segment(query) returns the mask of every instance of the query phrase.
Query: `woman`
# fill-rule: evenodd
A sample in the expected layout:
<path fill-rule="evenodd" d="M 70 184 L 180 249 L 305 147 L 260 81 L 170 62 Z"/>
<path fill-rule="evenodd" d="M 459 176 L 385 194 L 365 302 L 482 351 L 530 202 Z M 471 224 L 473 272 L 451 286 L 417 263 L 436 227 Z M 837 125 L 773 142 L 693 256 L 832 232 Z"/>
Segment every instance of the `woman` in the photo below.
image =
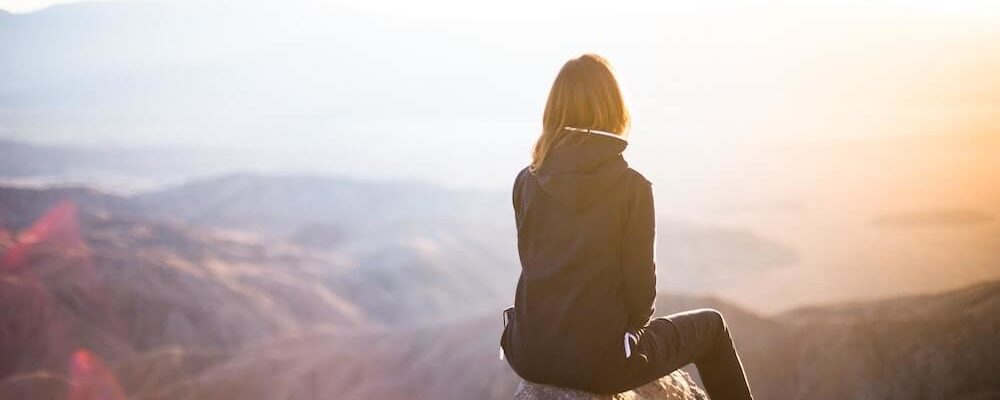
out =
<path fill-rule="evenodd" d="M 697 366 L 706 390 L 713 400 L 751 399 L 750 390 L 723 316 L 714 310 L 701 309 L 650 320 L 656 295 L 654 259 L 654 209 L 650 182 L 627 164 L 621 153 L 626 149 L 629 115 L 615 78 L 607 62 L 597 55 L 587 54 L 567 62 L 560 71 L 550 91 L 543 119 L 543 130 L 532 152 L 532 163 L 518 174 L 512 191 L 522 271 L 517 286 L 515 304 L 501 339 L 502 350 L 513 370 L 526 380 L 609 394 L 629 390 L 666 375 L 692 362 Z"/>

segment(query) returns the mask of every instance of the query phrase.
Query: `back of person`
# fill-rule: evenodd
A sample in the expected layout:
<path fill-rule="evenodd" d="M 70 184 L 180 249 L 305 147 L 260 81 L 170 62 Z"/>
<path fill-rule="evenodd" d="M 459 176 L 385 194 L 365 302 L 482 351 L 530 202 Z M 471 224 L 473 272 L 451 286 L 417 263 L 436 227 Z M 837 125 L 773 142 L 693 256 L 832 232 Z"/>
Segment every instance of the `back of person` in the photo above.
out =
<path fill-rule="evenodd" d="M 595 55 L 584 55 L 565 64 L 552 86 L 543 118 L 543 132 L 532 151 L 532 164 L 518 174 L 512 191 L 522 272 L 517 287 L 513 320 L 504 332 L 501 343 L 512 367 L 523 377 L 533 381 L 596 390 L 604 383 L 622 381 L 615 376 L 625 373 L 626 356 L 623 340 L 625 332 L 642 329 L 652 312 L 655 279 L 653 259 L 653 214 L 650 184 L 643 176 L 629 167 L 622 154 L 628 144 L 625 134 L 630 119 L 616 80 L 605 60 Z"/>
<path fill-rule="evenodd" d="M 538 171 L 522 170 L 515 180 L 513 199 L 518 235 L 518 245 L 523 271 L 518 283 L 515 301 L 515 314 L 506 341 L 511 364 L 519 374 L 534 381 L 583 387 L 624 367 L 623 333 L 628 329 L 629 321 L 622 263 L 622 252 L 632 208 L 649 190 L 649 183 L 637 172 L 629 167 L 621 155 L 627 144 L 624 139 L 595 133 L 574 133 L 552 150 L 544 166 Z"/>
<path fill-rule="evenodd" d="M 712 400 L 752 400 L 752 395 L 725 319 L 717 310 L 697 309 L 652 319 L 656 282 L 654 257 L 655 219 L 651 183 L 628 165 L 622 154 L 628 145 L 627 134 L 630 118 L 615 77 L 605 59 L 588 53 L 565 63 L 550 91 L 543 118 L 543 129 L 532 151 L 532 163 L 517 175 L 512 194 L 521 267 L 512 315 L 501 336 L 502 350 L 514 371 L 527 380 L 610 394 L 631 389 L 660 378 L 690 363 L 694 363 Z"/>

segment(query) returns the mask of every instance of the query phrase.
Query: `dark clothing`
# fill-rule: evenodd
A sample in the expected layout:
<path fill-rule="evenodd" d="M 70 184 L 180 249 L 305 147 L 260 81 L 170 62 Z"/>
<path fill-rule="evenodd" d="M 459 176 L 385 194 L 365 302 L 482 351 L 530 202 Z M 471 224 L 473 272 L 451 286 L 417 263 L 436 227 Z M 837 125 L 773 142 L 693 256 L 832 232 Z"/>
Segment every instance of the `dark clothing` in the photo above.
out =
<path fill-rule="evenodd" d="M 652 319 L 647 326 L 639 331 L 640 338 L 629 362 L 628 372 L 622 380 L 600 389 L 607 393 L 619 392 L 639 386 L 668 374 L 692 362 L 696 365 L 706 390 L 712 400 L 743 399 L 752 399 L 749 387 L 741 362 L 733 344 L 730 333 L 723 317 L 719 312 L 711 309 L 698 309 Z"/>
<path fill-rule="evenodd" d="M 653 209 L 650 182 L 629 166 L 621 155 L 627 144 L 625 140 L 601 135 L 573 133 L 563 143 L 551 151 L 540 169 L 534 173 L 525 168 L 517 177 L 512 191 L 518 235 L 518 247 L 522 269 L 516 291 L 514 315 L 504 336 L 505 353 L 514 371 L 528 380 L 580 388 L 597 381 L 611 370 L 624 368 L 623 335 L 627 328 L 637 329 L 645 325 L 653 310 L 654 285 L 653 244 Z"/>
<path fill-rule="evenodd" d="M 573 133 L 553 148 L 538 171 L 521 170 L 514 183 L 513 198 L 522 271 L 517 285 L 513 315 L 501 338 L 501 345 L 511 367 L 524 379 L 602 393 L 617 393 L 656 379 L 696 359 L 715 360 L 727 352 L 717 345 L 728 340 L 728 331 L 697 319 L 671 330 L 661 321 L 649 326 L 655 296 L 654 231 L 654 209 L 650 182 L 627 164 L 621 154 L 628 144 L 624 139 L 591 133 Z M 631 348 L 631 358 L 625 355 L 625 332 L 634 332 L 640 339 Z M 729 362 L 705 361 L 727 370 L 732 367 Z M 727 340 L 720 339 L 716 332 L 725 332 Z"/>

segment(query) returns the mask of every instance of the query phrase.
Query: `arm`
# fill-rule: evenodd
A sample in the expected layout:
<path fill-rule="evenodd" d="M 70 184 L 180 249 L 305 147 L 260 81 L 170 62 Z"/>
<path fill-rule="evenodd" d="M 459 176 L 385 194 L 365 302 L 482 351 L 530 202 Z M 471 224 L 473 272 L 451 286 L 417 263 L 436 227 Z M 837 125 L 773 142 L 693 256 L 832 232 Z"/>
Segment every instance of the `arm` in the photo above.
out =
<path fill-rule="evenodd" d="M 638 188 L 629 201 L 622 244 L 622 255 L 624 275 L 624 286 L 629 330 L 633 331 L 645 326 L 654 311 L 654 301 L 656 294 L 656 281 L 654 255 L 655 217 L 651 187 L 643 178 Z"/>
<path fill-rule="evenodd" d="M 515 222 L 519 225 L 521 204 L 520 205 L 521 197 L 521 193 L 522 181 L 525 170 L 521 170 L 515 178 L 512 189 L 512 204 L 514 211 L 515 218 Z"/>

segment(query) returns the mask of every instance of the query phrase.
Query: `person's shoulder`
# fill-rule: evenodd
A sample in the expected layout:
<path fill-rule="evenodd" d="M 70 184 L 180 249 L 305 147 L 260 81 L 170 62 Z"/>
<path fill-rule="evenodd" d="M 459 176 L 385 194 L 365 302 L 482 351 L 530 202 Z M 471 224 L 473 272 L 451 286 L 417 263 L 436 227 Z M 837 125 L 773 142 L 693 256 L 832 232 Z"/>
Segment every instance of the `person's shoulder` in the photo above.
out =
<path fill-rule="evenodd" d="M 524 178 L 532 174 L 532 172 L 530 168 L 530 166 L 526 166 L 519 171 L 515 177 L 515 184 L 522 182 Z"/>
<path fill-rule="evenodd" d="M 651 181 L 638 171 L 632 167 L 628 167 L 624 174 L 627 180 L 624 186 L 626 194 L 624 196 L 627 205 L 626 209 L 631 210 L 636 208 L 643 209 L 651 206 L 653 202 L 653 193 Z"/>
<path fill-rule="evenodd" d="M 519 171 L 515 177 L 513 183 L 513 187 L 516 192 L 520 188 L 524 181 L 527 176 L 531 174 L 530 166 L 526 166 Z"/>
<path fill-rule="evenodd" d="M 652 185 L 652 182 L 641 173 L 637 170 L 631 167 L 627 167 L 627 172 L 632 181 L 634 185 L 637 185 L 649 187 Z"/>

